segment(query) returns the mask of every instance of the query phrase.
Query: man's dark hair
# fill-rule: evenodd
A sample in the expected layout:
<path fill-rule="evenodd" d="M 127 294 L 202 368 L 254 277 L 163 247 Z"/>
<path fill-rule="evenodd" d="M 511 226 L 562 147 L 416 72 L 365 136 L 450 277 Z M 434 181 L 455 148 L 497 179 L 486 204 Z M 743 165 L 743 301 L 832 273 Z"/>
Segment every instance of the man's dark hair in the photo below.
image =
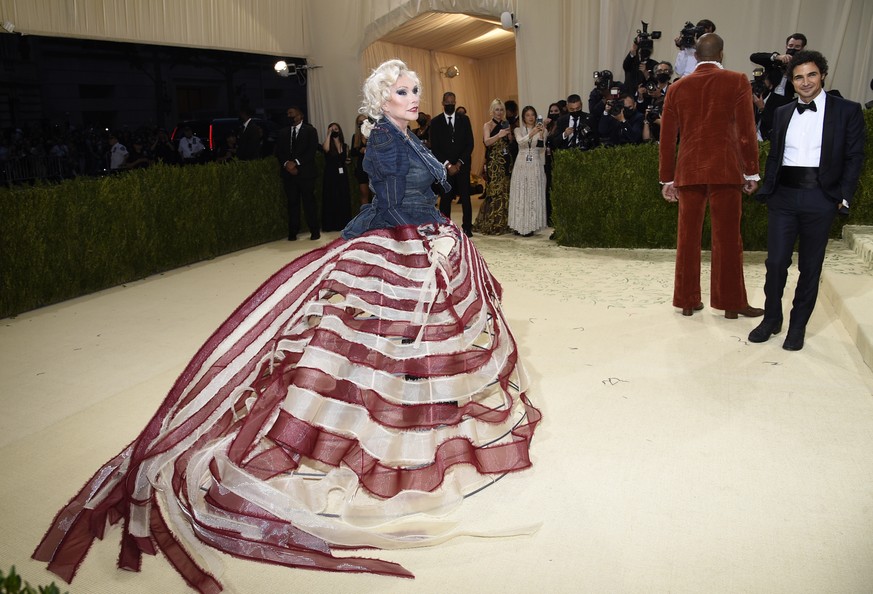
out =
<path fill-rule="evenodd" d="M 657 69 L 657 66 L 664 65 L 668 66 L 671 77 L 672 76 L 674 72 L 674 68 L 671 62 L 667 61 L 659 61 L 656 67 Z"/>
<path fill-rule="evenodd" d="M 504 104 L 506 111 L 510 111 L 514 113 L 518 113 L 518 104 L 513 100 L 507 100 Z"/>
<path fill-rule="evenodd" d="M 788 65 L 787 70 L 793 78 L 794 70 L 797 66 L 808 63 L 813 63 L 817 66 L 822 77 L 826 75 L 828 71 L 828 64 L 827 60 L 820 52 L 812 50 L 801 50 L 794 55 Z"/>
<path fill-rule="evenodd" d="M 697 22 L 696 26 L 701 27 L 707 30 L 707 32 L 715 32 L 716 26 L 712 20 L 706 19 L 702 19 Z"/>
<path fill-rule="evenodd" d="M 807 43 L 807 38 L 804 34 L 800 33 L 795 33 L 788 36 L 785 43 L 787 44 L 792 38 L 795 39 L 801 40 L 803 43 L 804 48 L 806 47 Z"/>
<path fill-rule="evenodd" d="M 442 100 L 444 103 L 449 97 L 456 98 L 456 96 L 454 92 L 448 91 L 443 93 Z"/>
<path fill-rule="evenodd" d="M 570 94 L 567 98 L 567 103 L 574 103 L 578 102 L 581 103 L 582 101 L 580 95 L 573 93 L 575 94 Z"/>

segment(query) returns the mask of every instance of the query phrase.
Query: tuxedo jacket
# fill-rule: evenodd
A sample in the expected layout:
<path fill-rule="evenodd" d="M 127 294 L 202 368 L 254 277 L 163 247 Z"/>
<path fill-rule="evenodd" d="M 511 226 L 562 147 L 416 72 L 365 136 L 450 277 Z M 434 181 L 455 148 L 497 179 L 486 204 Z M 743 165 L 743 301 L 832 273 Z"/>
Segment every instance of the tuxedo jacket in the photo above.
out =
<path fill-rule="evenodd" d="M 464 164 L 463 169 L 469 170 L 471 162 L 471 155 L 474 148 L 474 138 L 469 118 L 464 114 L 453 114 L 454 126 L 454 132 L 448 122 L 444 112 L 431 118 L 429 134 L 430 150 L 440 163 L 448 162 L 452 164 L 462 160 Z"/>
<path fill-rule="evenodd" d="M 844 200 L 850 205 L 857 187 L 864 159 L 865 124 L 860 104 L 825 93 L 826 102 L 819 169 L 819 183 L 823 191 L 836 202 Z M 771 147 L 765 167 L 765 178 L 755 198 L 763 199 L 775 192 L 784 155 L 786 134 L 790 120 L 796 113 L 796 100 L 777 109 L 774 116 L 774 123 L 771 135 Z"/>
<path fill-rule="evenodd" d="M 289 160 L 295 160 L 299 162 L 297 177 L 304 179 L 315 178 L 317 174 L 315 160 L 316 151 L 319 146 L 316 129 L 304 121 L 301 125 L 292 149 L 291 144 L 291 135 L 292 127 L 283 128 L 277 136 L 274 152 L 282 175 L 294 177 L 285 170 L 284 163 Z"/>
<path fill-rule="evenodd" d="M 247 125 L 240 133 L 237 152 L 237 158 L 241 160 L 252 160 L 260 157 L 260 152 L 262 133 L 261 128 L 251 119 Z"/>
<path fill-rule="evenodd" d="M 744 184 L 744 175 L 753 175 L 759 173 L 758 146 L 750 82 L 744 74 L 722 69 L 715 64 L 699 64 L 694 71 L 673 83 L 665 97 L 662 114 L 659 150 L 659 178 L 661 182 L 673 181 L 676 186 L 716 184 Z"/>

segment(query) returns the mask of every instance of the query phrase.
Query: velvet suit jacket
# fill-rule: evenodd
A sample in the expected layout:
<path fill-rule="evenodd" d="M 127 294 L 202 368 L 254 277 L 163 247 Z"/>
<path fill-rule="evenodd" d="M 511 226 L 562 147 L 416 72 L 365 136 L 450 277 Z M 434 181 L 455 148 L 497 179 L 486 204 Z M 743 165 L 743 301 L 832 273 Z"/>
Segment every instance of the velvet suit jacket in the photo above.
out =
<path fill-rule="evenodd" d="M 744 74 L 721 69 L 716 64 L 700 64 L 692 74 L 683 77 L 671 85 L 670 90 L 666 95 L 662 114 L 659 150 L 659 179 L 663 182 L 673 181 L 676 187 L 703 184 L 744 184 L 744 175 L 753 175 L 759 172 L 758 149 L 751 90 L 751 85 Z"/>
<path fill-rule="evenodd" d="M 836 202 L 844 200 L 851 205 L 852 199 L 856 190 L 864 159 L 865 125 L 860 104 L 825 93 L 826 102 L 819 169 L 819 183 L 823 191 Z M 774 116 L 774 123 L 771 135 L 771 147 L 765 167 L 765 179 L 756 197 L 762 200 L 775 192 L 785 149 L 785 140 L 789 123 L 796 112 L 796 100 L 777 109 Z"/>

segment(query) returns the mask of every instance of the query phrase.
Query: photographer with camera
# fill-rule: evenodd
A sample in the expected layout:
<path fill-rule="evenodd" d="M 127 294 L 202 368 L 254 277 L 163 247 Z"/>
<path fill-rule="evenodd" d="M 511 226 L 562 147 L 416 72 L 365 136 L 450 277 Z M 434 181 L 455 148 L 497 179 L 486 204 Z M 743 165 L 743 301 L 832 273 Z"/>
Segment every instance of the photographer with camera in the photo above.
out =
<path fill-rule="evenodd" d="M 793 33 L 786 40 L 786 48 L 784 53 L 775 52 L 758 52 L 750 55 L 750 61 L 765 68 L 767 74 L 775 78 L 778 73 L 779 81 L 774 88 L 773 92 L 779 95 L 783 95 L 789 99 L 794 97 L 795 91 L 793 85 L 789 83 L 786 67 L 794 54 L 806 48 L 807 38 L 803 33 Z"/>
<path fill-rule="evenodd" d="M 597 130 L 602 115 L 605 109 L 606 102 L 609 98 L 610 89 L 614 86 L 620 86 L 620 81 L 613 81 L 613 73 L 609 70 L 602 70 L 593 72 L 595 85 L 589 95 L 588 101 L 588 105 L 590 116 L 590 125 L 593 130 Z"/>
<path fill-rule="evenodd" d="M 752 97 L 755 108 L 756 125 L 758 132 L 758 141 L 769 140 L 773 125 L 773 116 L 776 108 L 792 101 L 788 98 L 774 92 L 782 77 L 781 70 L 765 70 L 761 66 L 753 71 L 753 77 L 750 82 L 752 89 Z"/>
<path fill-rule="evenodd" d="M 582 110 L 582 101 L 580 96 L 574 93 L 568 96 L 567 101 L 568 113 L 559 118 L 553 135 L 549 137 L 549 144 L 554 150 L 571 149 L 588 150 L 597 145 L 597 132 L 591 125 L 591 116 Z"/>
<path fill-rule="evenodd" d="M 637 110 L 641 113 L 645 114 L 655 103 L 659 99 L 665 95 L 673 77 L 673 67 L 671 63 L 666 61 L 660 61 L 655 67 L 652 78 L 648 80 L 637 88 L 635 97 Z"/>
<path fill-rule="evenodd" d="M 661 38 L 661 31 L 648 32 L 648 23 L 641 21 L 642 29 L 637 31 L 628 54 L 624 58 L 622 66 L 624 71 L 626 90 L 632 94 L 636 88 L 651 77 L 651 73 L 658 62 L 651 57 L 653 50 L 653 40 Z"/>
<path fill-rule="evenodd" d="M 622 92 L 617 88 L 612 88 L 610 98 L 606 104 L 606 109 L 600 121 L 598 131 L 602 146 L 612 146 L 628 144 L 636 144 L 641 142 L 644 118 L 642 113 L 637 112 L 635 98 L 626 92 Z"/>
<path fill-rule="evenodd" d="M 675 69 L 676 77 L 680 78 L 694 71 L 698 60 L 695 56 L 695 48 L 697 40 L 704 34 L 715 32 L 716 28 L 715 24 L 709 19 L 701 19 L 695 26 L 689 21 L 686 22 L 679 34 L 674 40 L 676 45 L 679 50 L 675 62 Z"/>

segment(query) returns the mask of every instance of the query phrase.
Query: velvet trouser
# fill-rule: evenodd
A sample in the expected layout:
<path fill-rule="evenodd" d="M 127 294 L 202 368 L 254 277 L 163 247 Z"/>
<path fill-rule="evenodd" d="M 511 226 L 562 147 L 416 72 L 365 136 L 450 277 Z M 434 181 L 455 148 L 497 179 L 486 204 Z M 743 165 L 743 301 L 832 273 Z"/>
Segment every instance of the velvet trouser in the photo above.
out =
<path fill-rule="evenodd" d="M 702 229 L 707 201 L 709 203 L 712 232 L 712 254 L 710 304 L 712 308 L 724 310 L 742 310 L 748 306 L 748 302 L 743 273 L 743 249 L 740 228 L 742 209 L 742 186 L 737 184 L 732 185 L 713 184 L 709 185 L 690 185 L 678 187 L 679 206 L 678 230 L 673 305 L 679 308 L 692 308 L 702 302 L 700 283 Z"/>

